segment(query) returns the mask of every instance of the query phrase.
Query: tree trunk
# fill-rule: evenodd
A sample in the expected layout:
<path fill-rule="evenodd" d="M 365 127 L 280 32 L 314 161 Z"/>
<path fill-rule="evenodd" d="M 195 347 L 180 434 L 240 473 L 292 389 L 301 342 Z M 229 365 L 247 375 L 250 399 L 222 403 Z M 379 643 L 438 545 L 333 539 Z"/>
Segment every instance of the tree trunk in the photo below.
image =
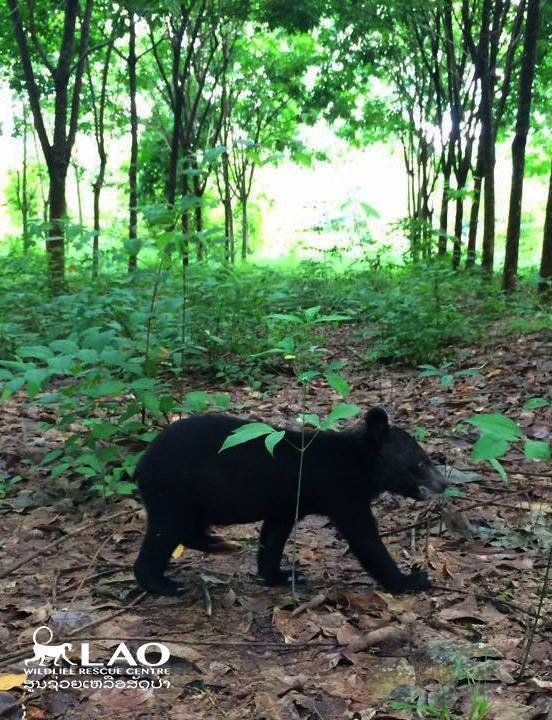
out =
<path fill-rule="evenodd" d="M 232 203 L 229 173 L 229 162 L 228 153 L 224 152 L 222 156 L 224 195 L 225 234 L 225 261 L 234 264 L 234 241 L 233 218 Z"/>
<path fill-rule="evenodd" d="M 129 225 L 128 229 L 129 247 L 128 272 L 133 272 L 137 269 L 138 239 L 137 184 L 138 142 L 138 119 L 136 99 L 137 89 L 136 64 L 137 66 L 135 15 L 131 10 L 129 20 L 129 51 L 127 65 L 128 69 L 130 108 L 130 130 L 131 140 L 129 174 L 128 178 L 129 184 Z"/>
<path fill-rule="evenodd" d="M 483 213 L 482 268 L 485 274 L 492 274 L 494 262 L 495 220 L 495 168 L 496 158 L 492 114 L 492 81 L 490 77 L 491 70 L 487 70 L 487 76 L 482 82 L 482 126 L 480 142 L 482 146 L 484 160 L 483 165 L 485 169 L 483 196 Z"/>
<path fill-rule="evenodd" d="M 455 204 L 455 213 L 454 236 L 453 246 L 452 267 L 454 270 L 458 270 L 460 266 L 461 254 L 462 233 L 463 217 L 463 197 L 457 196 Z"/>
<path fill-rule="evenodd" d="M 470 269 L 475 266 L 479 212 L 480 207 L 483 170 L 483 154 L 482 156 L 481 146 L 478 150 L 478 156 L 474 176 L 474 183 L 472 193 L 472 201 L 470 215 L 466 264 L 466 268 Z"/>
<path fill-rule="evenodd" d="M 100 227 L 100 196 L 104 181 L 107 159 L 105 152 L 101 154 L 99 171 L 96 180 L 93 185 L 93 212 L 94 216 L 93 225 L 92 271 L 92 277 L 97 279 L 99 272 L 99 249 Z"/>
<path fill-rule="evenodd" d="M 50 288 L 54 294 L 62 290 L 64 286 L 65 270 L 65 254 L 64 235 L 66 216 L 66 185 L 67 165 L 62 162 L 50 168 L 49 201 L 50 217 L 47 238 L 47 254 Z"/>
<path fill-rule="evenodd" d="M 24 105 L 23 114 L 23 152 L 22 171 L 21 194 L 21 199 L 20 204 L 22 216 L 22 229 L 23 253 L 27 256 L 30 246 L 29 223 L 29 203 L 28 180 L 28 144 L 27 109 Z"/>
<path fill-rule="evenodd" d="M 167 185 L 166 194 L 168 206 L 172 208 L 175 202 L 178 173 L 178 165 L 180 145 L 180 138 L 182 121 L 183 101 L 183 90 L 179 82 L 174 86 L 175 98 L 175 104 L 173 114 L 173 126 L 171 140 L 169 163 Z"/>
<path fill-rule="evenodd" d="M 241 205 L 242 223 L 242 233 L 241 256 L 242 261 L 246 262 L 249 249 L 248 217 L 247 210 L 247 202 L 248 202 L 246 193 L 244 192 L 241 196 L 240 201 Z"/>
<path fill-rule="evenodd" d="M 446 254 L 448 237 L 447 238 L 448 230 L 448 214 L 450 173 L 450 169 L 448 173 L 444 175 L 443 188 L 440 213 L 439 233 L 438 244 L 438 255 L 443 256 Z"/>
<path fill-rule="evenodd" d="M 182 243 L 182 260 L 183 268 L 186 269 L 189 264 L 189 251 L 190 229 L 190 209 L 184 203 L 181 215 Z M 189 185 L 189 176 L 188 167 L 184 167 L 182 170 L 182 178 L 181 185 L 182 199 L 185 200 L 188 198 L 190 190 Z"/>
<path fill-rule="evenodd" d="M 12 24 L 34 123 L 48 168 L 49 182 L 49 224 L 46 248 L 48 263 L 50 289 L 54 294 L 63 290 L 65 269 L 64 230 L 66 210 L 65 194 L 67 171 L 77 131 L 85 60 L 88 52 L 89 38 L 93 0 L 86 0 L 84 8 L 80 8 L 80 0 L 67 0 L 63 5 L 63 24 L 56 66 L 52 63 L 44 49 L 24 24 L 18 0 L 7 0 L 7 5 Z M 41 88 L 35 77 L 29 39 L 33 41 L 34 48 L 41 57 L 43 68 L 47 73 L 52 84 L 54 97 L 54 118 L 52 140 L 50 144 L 42 109 Z M 76 22 L 80 18 L 80 36 L 77 44 Z M 74 79 L 70 96 L 69 89 L 71 75 Z"/>
<path fill-rule="evenodd" d="M 196 172 L 193 177 L 194 195 L 197 203 L 194 209 L 194 227 L 196 235 L 197 253 L 197 261 L 203 261 L 205 254 L 205 250 L 202 236 L 203 228 L 203 205 L 202 207 L 203 193 L 199 174 Z M 193 168 L 197 171 L 197 164 L 194 159 Z"/>
<path fill-rule="evenodd" d="M 81 170 L 78 166 L 76 162 L 72 163 L 74 173 L 75 181 L 75 185 L 77 197 L 77 208 L 79 225 L 81 233 L 84 225 L 83 214 L 83 209 L 81 189 Z"/>
<path fill-rule="evenodd" d="M 520 232 L 526 144 L 529 129 L 532 92 L 535 70 L 537 45 L 540 15 L 540 0 L 528 0 L 523 54 L 520 74 L 518 102 L 515 135 L 512 146 L 512 177 L 507 231 L 506 238 L 506 248 L 503 278 L 503 289 L 509 291 L 514 289 L 517 277 Z"/>
<path fill-rule="evenodd" d="M 551 167 L 548 195 L 545 218 L 542 251 L 540 267 L 540 276 L 541 280 L 539 284 L 539 292 L 552 295 L 552 165 Z"/>

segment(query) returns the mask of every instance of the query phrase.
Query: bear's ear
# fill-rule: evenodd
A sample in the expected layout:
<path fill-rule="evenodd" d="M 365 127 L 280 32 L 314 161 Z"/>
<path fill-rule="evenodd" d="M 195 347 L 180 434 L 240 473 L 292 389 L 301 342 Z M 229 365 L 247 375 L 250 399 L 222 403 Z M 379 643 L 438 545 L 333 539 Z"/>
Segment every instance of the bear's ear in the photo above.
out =
<path fill-rule="evenodd" d="M 365 424 L 367 437 L 371 442 L 380 443 L 383 441 L 390 428 L 387 414 L 385 410 L 379 406 L 368 411 L 365 417 Z"/>

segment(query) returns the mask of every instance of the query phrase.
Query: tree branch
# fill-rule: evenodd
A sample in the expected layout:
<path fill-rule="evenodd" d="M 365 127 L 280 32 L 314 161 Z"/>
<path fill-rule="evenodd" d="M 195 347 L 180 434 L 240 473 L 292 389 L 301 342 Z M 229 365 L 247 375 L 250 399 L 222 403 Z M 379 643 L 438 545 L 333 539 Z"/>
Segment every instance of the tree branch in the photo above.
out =
<path fill-rule="evenodd" d="M 36 130 L 46 162 L 49 165 L 51 161 L 51 145 L 49 141 L 45 126 L 40 103 L 40 92 L 35 77 L 24 27 L 18 1 L 16 0 L 7 0 L 7 3 L 16 41 L 18 48 L 30 105 Z"/>

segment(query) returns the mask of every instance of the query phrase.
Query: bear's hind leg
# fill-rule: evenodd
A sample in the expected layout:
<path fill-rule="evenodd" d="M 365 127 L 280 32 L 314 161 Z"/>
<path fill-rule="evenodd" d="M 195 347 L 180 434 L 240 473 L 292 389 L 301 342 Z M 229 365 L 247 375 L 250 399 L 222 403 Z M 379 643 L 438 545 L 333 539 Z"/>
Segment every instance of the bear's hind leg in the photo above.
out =
<path fill-rule="evenodd" d="M 173 551 L 180 541 L 178 530 L 165 521 L 154 522 L 148 518 L 148 525 L 145 537 L 138 557 L 134 566 L 135 576 L 140 586 L 149 592 L 169 596 L 174 596 L 183 592 L 182 588 L 175 582 L 164 575 L 167 564 Z"/>

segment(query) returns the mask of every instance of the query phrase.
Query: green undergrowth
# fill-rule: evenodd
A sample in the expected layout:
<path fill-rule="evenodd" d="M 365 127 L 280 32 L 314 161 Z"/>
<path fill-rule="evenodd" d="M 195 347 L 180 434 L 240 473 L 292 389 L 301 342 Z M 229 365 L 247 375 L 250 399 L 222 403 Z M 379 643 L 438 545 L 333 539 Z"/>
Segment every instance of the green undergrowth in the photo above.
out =
<path fill-rule="evenodd" d="M 320 312 L 336 318 L 324 328 L 323 340 L 329 347 L 338 343 L 338 353 L 347 361 L 348 346 L 355 345 L 355 363 L 365 367 L 376 361 L 399 361 L 414 364 L 457 361 L 455 347 L 482 338 L 499 319 L 507 316 L 511 330 L 545 326 L 549 313 L 540 307 L 529 283 L 513 298 L 506 300 L 493 283 L 485 282 L 477 275 L 455 274 L 436 262 L 422 267 L 383 265 L 360 261 L 344 268 L 310 261 L 288 267 L 251 265 L 232 268 L 211 264 L 191 265 L 187 275 L 185 308 L 177 265 L 140 270 L 130 277 L 122 272 L 93 281 L 70 266 L 67 293 L 51 299 L 39 279 L 44 276 L 43 268 L 32 258 L 5 258 L 0 297 L 0 382 L 2 402 L 8 402 L 13 393 L 22 391 L 30 402 L 48 407 L 51 420 L 43 429 L 54 428 L 64 444 L 43 459 L 54 477 L 73 472 L 106 496 L 134 491 L 129 479 L 140 451 L 158 428 L 179 414 L 228 407 L 228 396 L 195 391 L 213 380 L 218 387 L 245 383 L 267 392 L 274 386 L 275 374 L 292 373 L 291 360 L 267 352 L 271 347 L 293 345 L 293 326 L 284 338 L 277 316 L 320 306 Z"/>

